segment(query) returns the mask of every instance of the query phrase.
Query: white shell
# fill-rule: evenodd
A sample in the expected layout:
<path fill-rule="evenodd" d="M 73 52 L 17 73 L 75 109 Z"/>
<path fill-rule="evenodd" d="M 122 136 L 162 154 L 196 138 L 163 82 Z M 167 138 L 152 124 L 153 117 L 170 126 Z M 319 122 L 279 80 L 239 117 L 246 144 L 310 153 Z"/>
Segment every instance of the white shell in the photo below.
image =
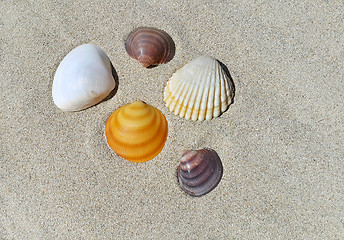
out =
<path fill-rule="evenodd" d="M 229 78 L 222 68 L 218 61 L 211 57 L 206 56 L 202 56 L 193 60 L 175 72 L 168 82 L 164 92 L 164 101 L 171 112 L 186 119 L 199 120 L 208 120 L 218 116 L 222 113 L 227 110 L 228 106 L 231 104 L 234 92 L 234 88 Z"/>
<path fill-rule="evenodd" d="M 104 51 L 95 45 L 89 44 L 85 44 L 76 48 L 67 54 L 60 64 L 55 74 L 52 89 L 53 100 L 56 105 L 63 110 L 68 111 L 77 111 L 85 109 L 98 103 L 106 97 L 115 88 L 116 83 L 112 75 L 112 69 L 110 60 Z"/>

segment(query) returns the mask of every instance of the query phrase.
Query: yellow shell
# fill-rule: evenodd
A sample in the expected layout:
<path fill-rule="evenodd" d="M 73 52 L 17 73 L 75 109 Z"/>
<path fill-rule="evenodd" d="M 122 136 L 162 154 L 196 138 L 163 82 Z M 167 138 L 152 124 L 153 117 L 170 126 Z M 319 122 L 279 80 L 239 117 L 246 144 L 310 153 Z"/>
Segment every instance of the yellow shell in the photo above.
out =
<path fill-rule="evenodd" d="M 107 122 L 105 128 L 107 141 L 110 147 L 120 156 L 130 161 L 138 163 L 147 161 L 152 159 L 159 154 L 163 147 L 167 138 L 168 130 L 168 125 L 165 116 L 157 109 L 141 101 L 136 101 L 136 102 L 122 106 L 113 113 L 112 113 Z"/>

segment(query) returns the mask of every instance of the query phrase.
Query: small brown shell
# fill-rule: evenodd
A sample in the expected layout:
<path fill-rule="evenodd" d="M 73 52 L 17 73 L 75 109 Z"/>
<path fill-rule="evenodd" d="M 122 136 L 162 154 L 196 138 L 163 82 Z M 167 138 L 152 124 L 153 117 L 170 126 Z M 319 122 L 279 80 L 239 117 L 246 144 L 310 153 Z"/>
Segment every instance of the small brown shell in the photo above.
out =
<path fill-rule="evenodd" d="M 175 44 L 171 37 L 164 31 L 159 29 L 146 27 L 140 27 L 130 33 L 125 43 L 125 47 L 127 52 L 129 56 L 139 61 L 144 67 L 148 67 L 152 65 L 164 64 L 170 61 L 174 57 L 175 51 Z"/>
<path fill-rule="evenodd" d="M 181 161 L 177 169 L 177 174 L 179 183 L 181 188 L 188 194 L 192 196 L 201 196 L 206 194 L 215 188 L 221 180 L 223 171 L 222 163 L 218 155 L 214 150 L 208 149 L 202 149 L 198 150 L 188 150 L 184 152 L 182 156 Z"/>

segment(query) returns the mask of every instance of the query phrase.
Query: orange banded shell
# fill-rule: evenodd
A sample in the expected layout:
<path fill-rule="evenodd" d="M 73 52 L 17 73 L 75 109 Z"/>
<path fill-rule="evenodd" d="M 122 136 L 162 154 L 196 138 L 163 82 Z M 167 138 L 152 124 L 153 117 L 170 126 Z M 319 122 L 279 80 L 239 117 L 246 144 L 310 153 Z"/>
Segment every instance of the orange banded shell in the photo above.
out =
<path fill-rule="evenodd" d="M 175 44 L 171 37 L 164 31 L 159 29 L 146 27 L 140 27 L 130 33 L 126 40 L 125 45 L 126 50 L 130 57 L 137 60 L 145 67 L 152 66 L 169 62 L 174 56 L 175 52 Z"/>
<path fill-rule="evenodd" d="M 120 156 L 130 161 L 138 163 L 147 161 L 152 159 L 159 154 L 163 147 L 167 138 L 168 130 L 168 125 L 165 116 L 157 109 L 141 101 L 136 101 L 136 102 L 122 106 L 113 113 L 112 113 L 107 122 L 105 128 L 107 141 L 110 147 Z"/>

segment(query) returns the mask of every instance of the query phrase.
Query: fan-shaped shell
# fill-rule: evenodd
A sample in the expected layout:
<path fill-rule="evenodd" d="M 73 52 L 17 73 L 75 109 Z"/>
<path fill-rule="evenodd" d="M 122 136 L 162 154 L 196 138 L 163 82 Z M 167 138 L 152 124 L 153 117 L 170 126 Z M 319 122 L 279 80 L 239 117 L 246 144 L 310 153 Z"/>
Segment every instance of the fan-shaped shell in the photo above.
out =
<path fill-rule="evenodd" d="M 109 146 L 120 156 L 132 162 L 144 162 L 152 159 L 159 154 L 163 147 L 167 138 L 168 130 L 168 126 L 167 121 L 163 114 L 157 109 L 141 101 L 137 101 L 135 102 L 121 107 L 111 114 L 106 124 L 106 136 Z"/>
<path fill-rule="evenodd" d="M 222 177 L 223 169 L 221 161 L 218 155 L 214 150 L 208 149 L 202 149 L 200 150 L 189 150 L 184 152 L 182 156 L 181 161 L 177 169 L 178 180 L 181 188 L 188 194 L 194 196 L 201 196 L 206 194 L 212 190 L 217 186 L 220 181 Z"/>
<path fill-rule="evenodd" d="M 140 27 L 135 30 L 129 34 L 126 41 L 125 46 L 127 52 L 129 56 L 137 60 L 145 67 L 153 65 L 163 64 L 168 62 L 174 57 L 175 51 L 175 46 L 174 42 L 170 36 L 166 32 L 156 28 Z"/>
<path fill-rule="evenodd" d="M 227 75 L 222 68 L 218 61 L 211 57 L 206 56 L 202 56 L 193 60 L 175 72 L 168 82 L 164 92 L 164 101 L 169 109 L 177 115 L 186 119 L 199 120 L 208 120 L 218 116 L 222 113 L 227 110 L 232 101 L 234 90 L 232 83 Z"/>
<path fill-rule="evenodd" d="M 58 67 L 54 77 L 52 92 L 53 101 L 60 109 L 67 111 L 77 111 L 85 109 L 100 102 L 102 100 L 115 88 L 116 84 L 112 74 L 112 68 L 110 60 L 104 51 L 95 45 L 89 44 L 84 44 L 74 49 L 69 53 L 67 54 Z"/>

